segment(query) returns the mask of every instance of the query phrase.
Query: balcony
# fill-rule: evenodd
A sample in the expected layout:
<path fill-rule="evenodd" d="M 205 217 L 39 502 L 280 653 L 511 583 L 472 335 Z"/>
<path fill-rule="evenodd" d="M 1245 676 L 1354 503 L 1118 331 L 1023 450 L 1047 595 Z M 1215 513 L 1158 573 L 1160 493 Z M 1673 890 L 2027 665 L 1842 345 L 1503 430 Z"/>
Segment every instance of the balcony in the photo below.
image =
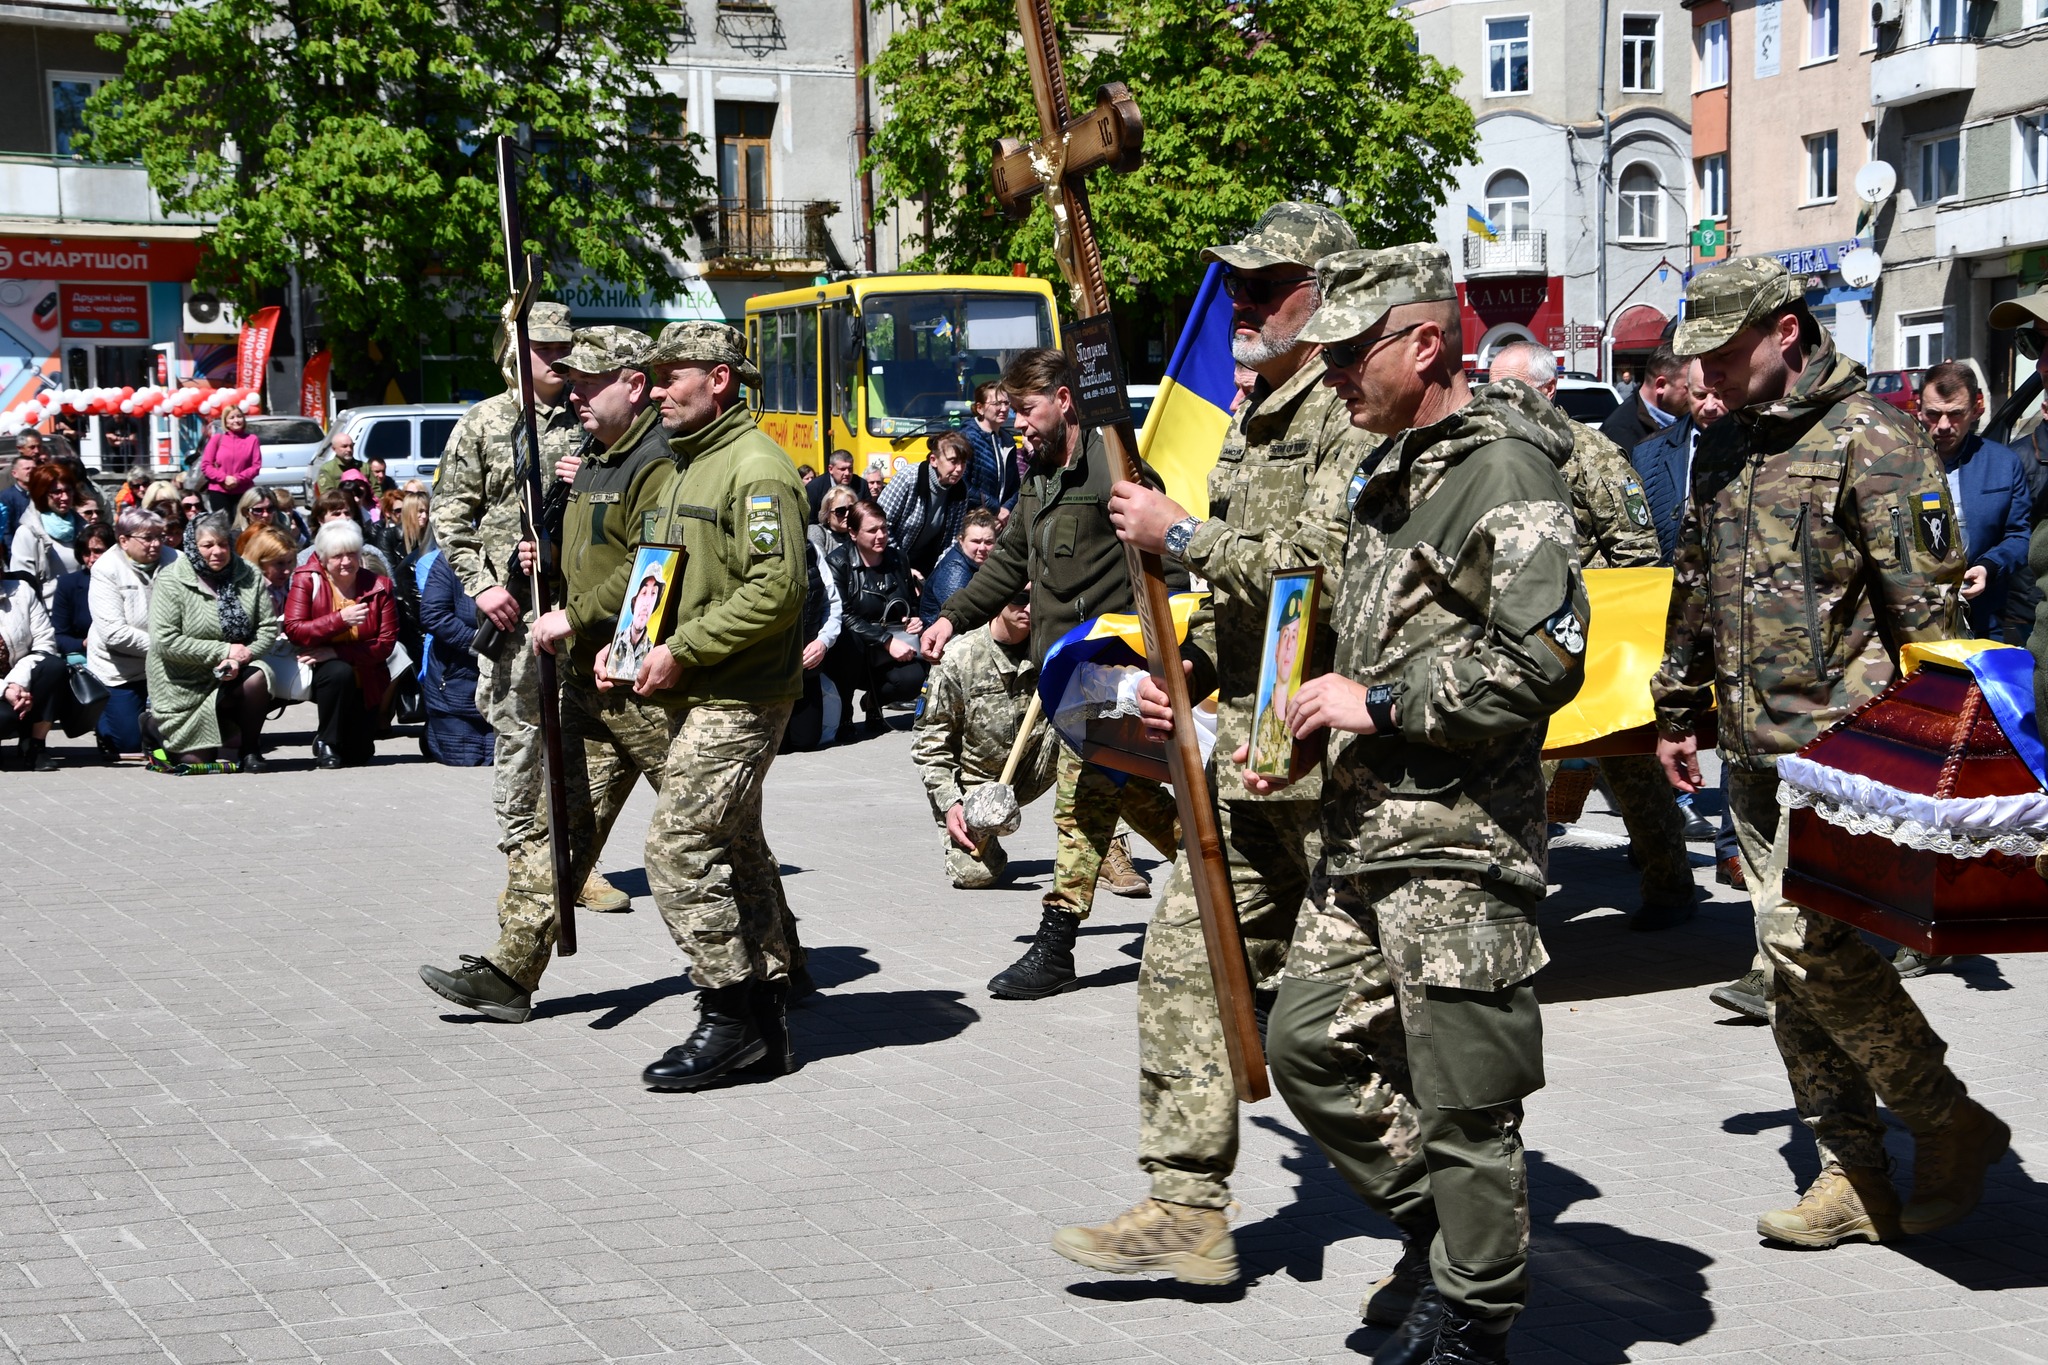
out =
<path fill-rule="evenodd" d="M 0 156 L 0 218 L 146 225 L 174 223 L 191 224 L 200 221 L 185 215 L 167 215 L 149 185 L 146 171 L 138 164 L 97 164 L 66 157 L 45 157 L 9 154 Z"/>
<path fill-rule="evenodd" d="M 1899 49 L 1874 59 L 1871 69 L 1871 105 L 1878 107 L 1899 107 L 1977 88 L 1977 45 L 1966 37 L 1923 43 Z"/>
<path fill-rule="evenodd" d="M 1935 254 L 1942 257 L 1998 256 L 2048 244 L 2048 186 L 2039 186 L 1975 199 L 1950 201 L 1937 205 L 1935 221 Z"/>
<path fill-rule="evenodd" d="M 723 198 L 696 217 L 695 226 L 706 262 L 759 266 L 773 264 L 801 264 L 811 269 L 844 268 L 844 264 L 824 222 L 839 211 L 839 205 L 828 201 L 764 201 L 757 203 Z"/>
<path fill-rule="evenodd" d="M 1481 236 L 1469 233 L 1464 236 L 1463 259 L 1465 277 L 1480 278 L 1547 275 L 1546 232 L 1523 230 L 1497 240 L 1488 240 Z"/>

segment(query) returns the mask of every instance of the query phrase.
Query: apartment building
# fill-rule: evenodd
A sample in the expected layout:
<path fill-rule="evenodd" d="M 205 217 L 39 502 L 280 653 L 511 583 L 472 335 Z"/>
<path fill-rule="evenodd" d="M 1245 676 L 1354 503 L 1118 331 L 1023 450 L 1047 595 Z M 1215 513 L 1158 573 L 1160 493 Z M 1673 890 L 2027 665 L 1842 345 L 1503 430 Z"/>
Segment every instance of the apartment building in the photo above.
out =
<path fill-rule="evenodd" d="M 1687 259 L 1692 147 L 1688 16 L 1678 0 L 1418 0 L 1407 7 L 1421 48 L 1459 70 L 1459 92 L 1478 114 L 1478 161 L 1460 170 L 1436 223 L 1438 240 L 1450 248 L 1462 305 L 1468 363 L 1483 366 L 1494 348 L 1522 338 L 1550 347 L 1564 368 L 1616 377 L 1653 348 L 1677 311 Z"/>

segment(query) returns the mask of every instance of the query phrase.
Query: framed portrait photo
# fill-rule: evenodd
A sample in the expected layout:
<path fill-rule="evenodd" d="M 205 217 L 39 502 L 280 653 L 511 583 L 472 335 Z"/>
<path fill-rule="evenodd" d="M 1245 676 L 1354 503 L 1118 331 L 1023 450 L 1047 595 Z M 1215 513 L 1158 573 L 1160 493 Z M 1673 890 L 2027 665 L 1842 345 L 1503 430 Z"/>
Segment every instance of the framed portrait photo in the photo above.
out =
<path fill-rule="evenodd" d="M 1316 567 L 1275 573 L 1272 578 L 1246 768 L 1263 776 L 1285 777 L 1291 772 L 1295 744 L 1285 721 L 1287 705 L 1304 680 L 1319 608 L 1322 569 Z"/>
<path fill-rule="evenodd" d="M 604 673 L 615 682 L 633 682 L 651 649 L 666 637 L 673 622 L 676 594 L 687 552 L 679 545 L 644 543 L 636 554 L 613 639 L 604 652 Z"/>

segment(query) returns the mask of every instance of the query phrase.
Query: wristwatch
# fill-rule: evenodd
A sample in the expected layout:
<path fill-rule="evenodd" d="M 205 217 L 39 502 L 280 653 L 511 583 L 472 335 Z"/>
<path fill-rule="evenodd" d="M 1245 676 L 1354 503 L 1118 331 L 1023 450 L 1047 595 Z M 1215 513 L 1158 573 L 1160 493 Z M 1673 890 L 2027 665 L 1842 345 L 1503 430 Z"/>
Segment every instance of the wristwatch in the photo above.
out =
<path fill-rule="evenodd" d="M 1396 727 L 1395 704 L 1399 697 L 1399 692 L 1395 685 L 1383 683 L 1371 685 L 1367 690 L 1367 711 L 1374 728 L 1374 733 L 1384 734 L 1393 731 Z"/>
<path fill-rule="evenodd" d="M 1163 536 L 1165 553 L 1185 563 L 1187 550 L 1194 534 L 1201 524 L 1200 519 L 1193 516 L 1187 516 L 1168 527 Z"/>

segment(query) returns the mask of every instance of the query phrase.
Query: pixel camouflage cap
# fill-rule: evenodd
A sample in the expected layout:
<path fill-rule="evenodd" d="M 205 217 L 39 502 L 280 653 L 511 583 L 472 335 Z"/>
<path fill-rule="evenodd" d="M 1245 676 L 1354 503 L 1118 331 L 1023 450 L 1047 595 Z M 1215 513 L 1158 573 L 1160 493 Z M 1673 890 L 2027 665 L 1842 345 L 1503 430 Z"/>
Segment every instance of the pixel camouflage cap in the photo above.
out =
<path fill-rule="evenodd" d="M 1433 243 L 1411 243 L 1386 248 L 1342 251 L 1319 259 L 1315 268 L 1322 302 L 1300 333 L 1299 341 L 1322 343 L 1344 341 L 1369 331 L 1392 307 L 1408 304 L 1456 301 L 1448 253 Z"/>
<path fill-rule="evenodd" d="M 641 358 L 650 350 L 652 343 L 645 333 L 633 328 L 619 325 L 602 325 L 580 329 L 576 332 L 571 353 L 551 366 L 559 373 L 593 376 L 605 375 L 627 368 L 639 368 Z"/>
<path fill-rule="evenodd" d="M 1742 257 L 1697 273 L 1685 289 L 1685 317 L 1678 323 L 1672 343 L 1674 354 L 1683 359 L 1705 355 L 1722 347 L 1744 329 L 1805 298 L 1803 286 L 1774 256 Z"/>
<path fill-rule="evenodd" d="M 537 302 L 532 304 L 528 314 L 528 333 L 530 341 L 545 343 L 571 343 L 577 338 L 571 322 L 569 306 L 558 302 Z"/>
<path fill-rule="evenodd" d="M 1283 201 L 1265 211 L 1251 230 L 1236 243 L 1205 248 L 1199 257 L 1203 262 L 1218 261 L 1235 270 L 1254 270 L 1289 264 L 1311 267 L 1324 256 L 1357 248 L 1354 231 L 1338 214 L 1327 208 L 1295 201 Z"/>
<path fill-rule="evenodd" d="M 649 371 L 679 362 L 692 361 L 729 366 L 743 385 L 757 387 L 763 382 L 760 373 L 747 356 L 744 337 L 740 331 L 724 323 L 693 320 L 673 322 L 666 325 L 650 350 L 639 359 L 638 366 Z"/>

